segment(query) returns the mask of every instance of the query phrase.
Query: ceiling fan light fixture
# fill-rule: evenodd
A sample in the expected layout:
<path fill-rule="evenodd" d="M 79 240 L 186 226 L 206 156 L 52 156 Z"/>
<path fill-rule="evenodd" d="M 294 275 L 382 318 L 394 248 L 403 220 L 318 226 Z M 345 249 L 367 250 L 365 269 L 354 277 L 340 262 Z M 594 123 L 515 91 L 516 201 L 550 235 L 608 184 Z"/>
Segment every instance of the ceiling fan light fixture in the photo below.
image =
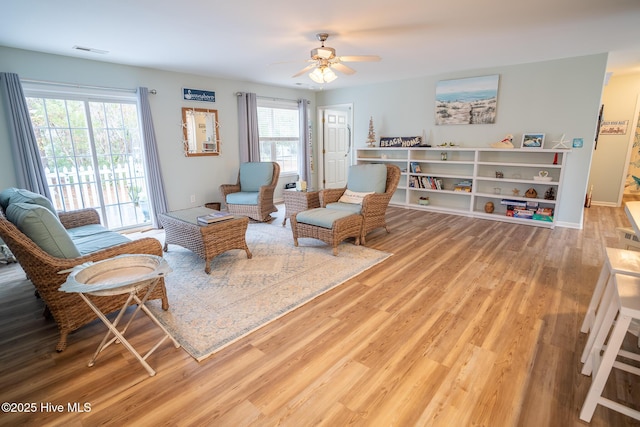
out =
<path fill-rule="evenodd" d="M 315 82 L 320 84 L 325 83 L 329 83 L 336 79 L 337 75 L 327 66 L 323 66 L 315 69 L 308 76 Z"/>
<path fill-rule="evenodd" d="M 330 47 L 325 47 L 323 46 L 318 48 L 312 49 L 310 54 L 311 58 L 315 60 L 321 59 L 327 60 L 335 58 L 335 49 L 334 49 Z"/>

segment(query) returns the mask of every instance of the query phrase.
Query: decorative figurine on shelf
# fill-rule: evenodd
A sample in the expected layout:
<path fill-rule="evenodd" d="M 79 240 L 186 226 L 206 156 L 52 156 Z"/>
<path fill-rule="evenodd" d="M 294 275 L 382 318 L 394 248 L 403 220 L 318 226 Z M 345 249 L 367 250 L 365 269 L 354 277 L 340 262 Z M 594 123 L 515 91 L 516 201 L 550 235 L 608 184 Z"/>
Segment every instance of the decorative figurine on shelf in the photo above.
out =
<path fill-rule="evenodd" d="M 537 191 L 533 188 L 529 188 L 525 193 L 525 197 L 530 198 L 536 198 L 537 196 Z"/>
<path fill-rule="evenodd" d="M 484 207 L 485 212 L 488 213 L 493 213 L 495 208 L 493 202 L 487 202 Z"/>
<path fill-rule="evenodd" d="M 504 173 L 501 171 L 496 171 L 495 174 L 496 178 L 504 178 Z"/>
<path fill-rule="evenodd" d="M 566 146 L 566 142 L 567 143 L 570 141 L 567 139 L 565 139 L 565 134 L 562 134 L 561 138 L 558 140 L 554 140 L 551 142 L 556 143 L 552 148 L 553 149 L 560 148 L 564 149 L 568 149 L 569 147 Z M 558 163 L 553 163 L 556 164 Z"/>
<path fill-rule="evenodd" d="M 367 141 L 368 148 L 369 147 L 375 147 L 376 140 L 372 116 L 370 119 L 368 136 Z"/>
<path fill-rule="evenodd" d="M 441 159 L 442 161 L 446 161 L 448 157 L 447 156 L 447 152 L 441 152 Z"/>
<path fill-rule="evenodd" d="M 492 143 L 491 146 L 493 148 L 504 148 L 502 149 L 514 148 L 514 146 L 512 142 L 513 140 L 513 135 L 511 134 L 507 134 L 504 139 L 498 142 Z"/>
<path fill-rule="evenodd" d="M 516 188 L 515 187 L 512 191 L 513 196 L 520 196 L 520 190 Z"/>
<path fill-rule="evenodd" d="M 545 192 L 544 199 L 547 200 L 555 200 L 555 194 L 554 189 L 553 187 L 549 187 L 549 189 Z"/>

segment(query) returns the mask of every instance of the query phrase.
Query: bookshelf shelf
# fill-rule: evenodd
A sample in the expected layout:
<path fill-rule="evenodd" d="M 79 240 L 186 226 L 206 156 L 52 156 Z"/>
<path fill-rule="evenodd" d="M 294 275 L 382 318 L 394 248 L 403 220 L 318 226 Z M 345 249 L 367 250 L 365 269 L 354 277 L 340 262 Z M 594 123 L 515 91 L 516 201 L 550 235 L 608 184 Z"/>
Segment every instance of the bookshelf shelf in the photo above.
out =
<path fill-rule="evenodd" d="M 555 227 L 556 217 L 535 215 L 537 219 L 508 216 L 516 212 L 502 203 L 503 199 L 529 203 L 530 210 L 548 213 L 555 210 L 560 202 L 562 181 L 567 155 L 572 151 L 565 149 L 553 150 L 475 148 L 451 147 L 431 147 L 389 148 L 372 147 L 357 149 L 357 163 L 394 163 L 402 170 L 400 182 L 390 204 L 416 209 L 468 216 L 551 228 Z M 489 202 L 494 203 L 494 213 L 485 213 L 485 205 Z M 427 194 L 429 198 L 429 205 L 419 205 L 419 198 Z M 528 216 L 526 207 L 517 207 L 517 215 Z M 538 194 L 534 197 L 524 197 L 525 193 L 532 188 Z M 547 199 L 549 192 L 553 192 L 553 199 Z"/>

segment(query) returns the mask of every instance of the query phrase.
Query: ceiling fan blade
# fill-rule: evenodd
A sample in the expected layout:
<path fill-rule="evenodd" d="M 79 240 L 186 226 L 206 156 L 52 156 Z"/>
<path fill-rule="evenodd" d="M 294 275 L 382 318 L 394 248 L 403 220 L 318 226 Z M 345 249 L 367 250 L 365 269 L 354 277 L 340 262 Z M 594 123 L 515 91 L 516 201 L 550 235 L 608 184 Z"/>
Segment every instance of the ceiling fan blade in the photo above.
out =
<path fill-rule="evenodd" d="M 335 63 L 331 65 L 331 69 L 332 68 L 345 74 L 350 75 L 354 74 L 356 71 L 350 67 L 347 66 L 341 63 Z"/>
<path fill-rule="evenodd" d="M 360 55 L 358 56 L 339 56 L 338 59 L 342 62 L 374 62 L 379 61 L 381 60 L 380 56 L 374 55 Z"/>
<path fill-rule="evenodd" d="M 288 61 L 283 61 L 275 62 L 267 64 L 269 66 L 273 66 L 287 64 L 291 64 L 296 63 L 300 64 L 303 63 L 307 63 L 316 62 L 312 60 L 290 60 Z"/>
<path fill-rule="evenodd" d="M 292 78 L 298 77 L 299 76 L 316 67 L 316 64 L 314 63 L 307 66 L 292 76 Z"/>

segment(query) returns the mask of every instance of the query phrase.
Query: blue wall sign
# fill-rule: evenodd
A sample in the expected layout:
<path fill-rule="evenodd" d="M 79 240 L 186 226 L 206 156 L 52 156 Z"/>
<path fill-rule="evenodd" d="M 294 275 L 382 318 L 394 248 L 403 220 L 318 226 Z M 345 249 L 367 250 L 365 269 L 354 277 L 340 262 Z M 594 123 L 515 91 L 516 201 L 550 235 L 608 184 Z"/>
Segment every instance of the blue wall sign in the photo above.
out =
<path fill-rule="evenodd" d="M 200 90 L 196 89 L 183 88 L 183 100 L 196 101 L 211 102 L 215 102 L 215 92 L 213 91 Z"/>

